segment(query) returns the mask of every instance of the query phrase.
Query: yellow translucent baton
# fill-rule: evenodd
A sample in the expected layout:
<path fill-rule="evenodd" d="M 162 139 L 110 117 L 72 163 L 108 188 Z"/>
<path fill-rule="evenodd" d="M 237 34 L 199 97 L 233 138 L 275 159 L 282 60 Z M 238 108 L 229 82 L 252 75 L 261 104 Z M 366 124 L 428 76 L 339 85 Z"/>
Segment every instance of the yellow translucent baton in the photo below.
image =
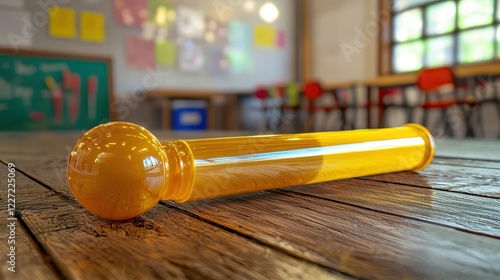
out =
<path fill-rule="evenodd" d="M 123 220 L 139 216 L 151 208 L 161 200 L 171 200 L 183 202 L 333 180 L 408 170 L 417 171 L 429 165 L 434 157 L 435 147 L 433 137 L 425 127 L 417 124 L 408 124 L 402 127 L 392 128 L 294 134 L 251 136 L 174 141 L 160 143 L 158 139 L 146 129 L 135 124 L 123 122 L 112 122 L 95 127 L 84 134 L 78 141 L 69 156 L 67 174 L 70 188 L 77 200 L 88 210 L 98 216 L 112 220 Z"/>

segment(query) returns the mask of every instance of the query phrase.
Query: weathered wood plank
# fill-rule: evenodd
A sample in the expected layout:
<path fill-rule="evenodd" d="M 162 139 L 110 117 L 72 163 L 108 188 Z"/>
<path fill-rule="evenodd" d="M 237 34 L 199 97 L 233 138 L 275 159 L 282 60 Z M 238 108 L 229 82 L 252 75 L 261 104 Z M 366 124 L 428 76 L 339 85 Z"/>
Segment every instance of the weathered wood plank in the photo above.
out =
<path fill-rule="evenodd" d="M 285 196 L 270 192 L 209 200 L 183 204 L 171 204 L 205 219 L 243 233 L 268 244 L 274 244 L 296 255 L 301 255 L 321 264 L 361 278 L 387 278 L 402 279 L 409 278 L 432 279 L 448 279 L 497 278 L 500 273 L 500 240 L 459 231 L 449 228 L 352 206 L 321 199 L 290 193 Z"/>
<path fill-rule="evenodd" d="M 419 172 L 420 176 L 414 176 L 414 172 L 404 172 L 385 174 L 366 177 L 364 179 L 383 182 L 387 182 L 422 187 L 444 190 L 455 192 L 491 197 L 500 198 L 500 178 L 498 177 L 499 171 L 495 169 L 482 168 L 478 167 L 465 167 L 448 165 L 432 164 L 426 169 Z"/>
<path fill-rule="evenodd" d="M 183 214 L 171 209 L 179 208 L 204 220 L 220 225 L 224 228 L 252 238 L 259 242 L 297 256 L 343 272 L 347 274 L 365 278 L 411 277 L 430 278 L 497 278 L 500 269 L 494 266 L 500 259 L 500 246 L 498 240 L 458 231 L 448 228 L 334 202 L 291 193 L 286 195 L 276 193 L 264 192 L 257 194 L 181 205 L 169 204 L 171 210 L 158 207 L 138 220 L 155 224 L 163 217 L 165 223 L 181 224 L 182 219 L 175 216 Z M 88 233 L 98 232 L 97 236 L 107 235 L 110 228 L 113 240 L 118 235 L 114 230 L 119 227 L 120 233 L 137 237 L 132 233 L 135 226 L 127 223 L 106 223 L 89 215 L 73 203 L 73 198 L 64 198 L 72 208 L 62 215 L 71 218 L 53 231 L 41 231 L 40 236 L 44 236 L 45 243 L 50 244 L 47 234 L 62 232 L 69 236 L 86 229 Z M 68 193 L 64 175 L 66 164 L 64 153 L 56 149 L 53 153 L 34 161 L 15 154 L 6 158 L 20 161 L 20 166 L 31 175 L 52 186 L 63 193 Z M 79 209 L 83 211 L 78 214 L 86 217 L 83 225 L 70 223 L 75 219 L 68 215 Z M 424 174 L 423 178 L 416 179 L 420 185 L 428 188 L 435 187 L 435 183 L 429 181 L 430 174 Z M 31 221 L 49 220 L 53 215 L 35 217 Z M 103 246 L 109 246 L 108 242 L 96 244 L 96 248 Z M 60 235 L 49 240 L 56 243 Z M 27 212 L 25 217 L 28 221 L 32 213 Z M 201 240 L 207 244 L 210 237 Z M 39 225 L 42 230 L 48 225 Z M 130 250 L 119 251 L 131 254 Z M 483 180 L 491 178 L 486 175 Z M 146 251 L 153 250 L 147 246 Z M 95 223 L 101 226 L 96 229 Z"/>
<path fill-rule="evenodd" d="M 498 140 L 460 139 L 461 140 L 453 139 L 436 139 L 436 156 L 440 157 L 481 160 L 500 161 L 500 145 Z"/>
<path fill-rule="evenodd" d="M 77 279 L 147 279 L 151 278 L 186 279 L 230 279 L 234 278 L 257 279 L 346 279 L 350 277 L 291 256 L 204 222 L 171 208 L 159 205 L 140 218 L 124 222 L 111 222 L 95 217 L 82 208 L 71 198 L 62 193 L 49 190 L 18 173 L 19 190 L 17 199 L 18 203 L 17 207 L 22 219 L 28 226 L 31 233 L 46 249 L 63 272 L 65 277 Z"/>
<path fill-rule="evenodd" d="M 3 243 L 0 247 L 0 254 L 2 257 L 2 262 L 0 266 L 0 279 L 61 279 L 62 276 L 55 271 L 50 263 L 51 259 L 49 256 L 42 254 L 18 221 L 15 221 L 16 226 L 15 231 L 15 244 L 8 244 L 8 238 L 11 231 L 5 226 L 8 224 L 6 215 L 2 215 L 1 220 L 6 222 L 1 226 L 0 235 L 0 239 Z M 8 270 L 11 266 L 8 262 L 11 258 L 6 254 L 12 254 L 10 250 L 11 245 L 15 247 L 15 265 L 12 272 Z M 7 205 L 3 199 L 1 201 L 2 205 Z"/>
<path fill-rule="evenodd" d="M 435 157 L 432 163 L 433 164 L 438 164 L 455 166 L 464 167 L 475 167 L 491 169 L 500 169 L 500 162 L 492 161 L 475 160 L 467 159 L 446 158 L 440 157 Z"/>
<path fill-rule="evenodd" d="M 481 197 L 424 188 L 419 188 L 381 182 L 353 179 L 319 184 L 312 186 L 302 186 L 285 190 L 350 204 L 388 213 L 409 217 L 438 224 L 445 225 L 469 232 L 473 232 L 493 236 L 500 239 L 500 199 Z M 421 175 L 412 174 L 413 177 Z"/>

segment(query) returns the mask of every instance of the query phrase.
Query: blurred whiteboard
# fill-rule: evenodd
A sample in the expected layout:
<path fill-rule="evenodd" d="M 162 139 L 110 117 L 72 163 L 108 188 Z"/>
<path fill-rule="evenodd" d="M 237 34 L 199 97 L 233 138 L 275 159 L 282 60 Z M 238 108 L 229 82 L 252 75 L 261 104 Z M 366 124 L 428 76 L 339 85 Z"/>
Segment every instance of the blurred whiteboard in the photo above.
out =
<path fill-rule="evenodd" d="M 4 6 L 16 8 L 23 8 L 24 6 L 24 0 L 0 0 L 0 8 Z"/>
<path fill-rule="evenodd" d="M 31 15 L 29 12 L 12 10 L 0 10 L 0 19 L 2 19 L 2 24 L 0 24 L 0 46 L 16 48 L 29 47 L 32 45 L 32 39 L 36 30 L 31 26 Z M 0 1 L 4 2 L 4 0 L 0 0 Z"/>

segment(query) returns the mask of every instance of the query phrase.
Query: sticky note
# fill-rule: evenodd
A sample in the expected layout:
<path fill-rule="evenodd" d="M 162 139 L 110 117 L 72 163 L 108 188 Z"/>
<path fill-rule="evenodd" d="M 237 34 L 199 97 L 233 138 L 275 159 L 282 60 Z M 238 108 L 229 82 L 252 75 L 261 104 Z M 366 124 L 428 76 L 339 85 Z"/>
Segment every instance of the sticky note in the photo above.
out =
<path fill-rule="evenodd" d="M 105 25 L 105 18 L 103 14 L 94 12 L 86 11 L 82 11 L 80 15 L 80 37 L 82 41 L 97 42 L 103 42 L 106 40 Z"/>
<path fill-rule="evenodd" d="M 279 30 L 277 33 L 276 38 L 277 41 L 276 42 L 277 47 L 282 48 L 284 48 L 286 40 L 285 33 L 283 30 Z"/>
<path fill-rule="evenodd" d="M 53 37 L 64 38 L 76 38 L 75 15 L 75 10 L 71 8 L 57 6 L 53 6 L 49 8 L 49 35 Z"/>
<path fill-rule="evenodd" d="M 232 21 L 228 23 L 229 37 L 229 44 L 232 48 L 245 49 L 250 47 L 252 42 L 252 36 L 251 25 L 244 22 L 236 21 Z"/>
<path fill-rule="evenodd" d="M 126 26 L 143 27 L 143 24 L 147 21 L 148 15 L 148 0 L 114 0 L 114 11 L 115 21 L 118 23 Z"/>
<path fill-rule="evenodd" d="M 160 40 L 155 42 L 155 54 L 156 62 L 159 64 L 166 66 L 174 66 L 176 61 L 176 54 L 177 50 L 175 42 L 170 40 Z"/>
<path fill-rule="evenodd" d="M 231 72 L 236 73 L 247 73 L 252 71 L 253 69 L 253 59 L 250 52 L 246 50 L 232 49 L 229 52 L 229 60 Z"/>
<path fill-rule="evenodd" d="M 133 35 L 129 35 L 126 40 L 126 56 L 127 65 L 131 68 L 137 69 L 154 68 L 155 66 L 155 56 L 154 58 L 155 50 L 155 45 L 153 41 L 144 39 Z"/>
<path fill-rule="evenodd" d="M 276 39 L 276 31 L 274 28 L 266 26 L 260 25 L 254 27 L 254 38 L 255 46 L 259 47 L 268 48 L 274 48 L 276 44 L 277 40 Z"/>

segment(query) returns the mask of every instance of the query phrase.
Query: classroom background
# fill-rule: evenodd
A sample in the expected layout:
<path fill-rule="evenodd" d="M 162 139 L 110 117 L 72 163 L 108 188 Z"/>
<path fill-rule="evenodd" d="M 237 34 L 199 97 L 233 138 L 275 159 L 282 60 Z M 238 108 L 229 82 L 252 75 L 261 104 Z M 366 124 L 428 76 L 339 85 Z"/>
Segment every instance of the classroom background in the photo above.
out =
<path fill-rule="evenodd" d="M 103 122 L 121 120 L 137 123 L 149 129 L 184 131 L 226 130 L 271 133 L 338 130 L 377 127 L 399 126 L 409 122 L 423 123 L 438 137 L 457 137 L 496 138 L 500 136 L 499 74 L 500 70 L 500 1 L 496 0 L 395 0 L 335 0 L 213 0 L 94 0 L 76 1 L 66 0 L 16 1 L 0 0 L 0 131 L 85 130 Z"/>

